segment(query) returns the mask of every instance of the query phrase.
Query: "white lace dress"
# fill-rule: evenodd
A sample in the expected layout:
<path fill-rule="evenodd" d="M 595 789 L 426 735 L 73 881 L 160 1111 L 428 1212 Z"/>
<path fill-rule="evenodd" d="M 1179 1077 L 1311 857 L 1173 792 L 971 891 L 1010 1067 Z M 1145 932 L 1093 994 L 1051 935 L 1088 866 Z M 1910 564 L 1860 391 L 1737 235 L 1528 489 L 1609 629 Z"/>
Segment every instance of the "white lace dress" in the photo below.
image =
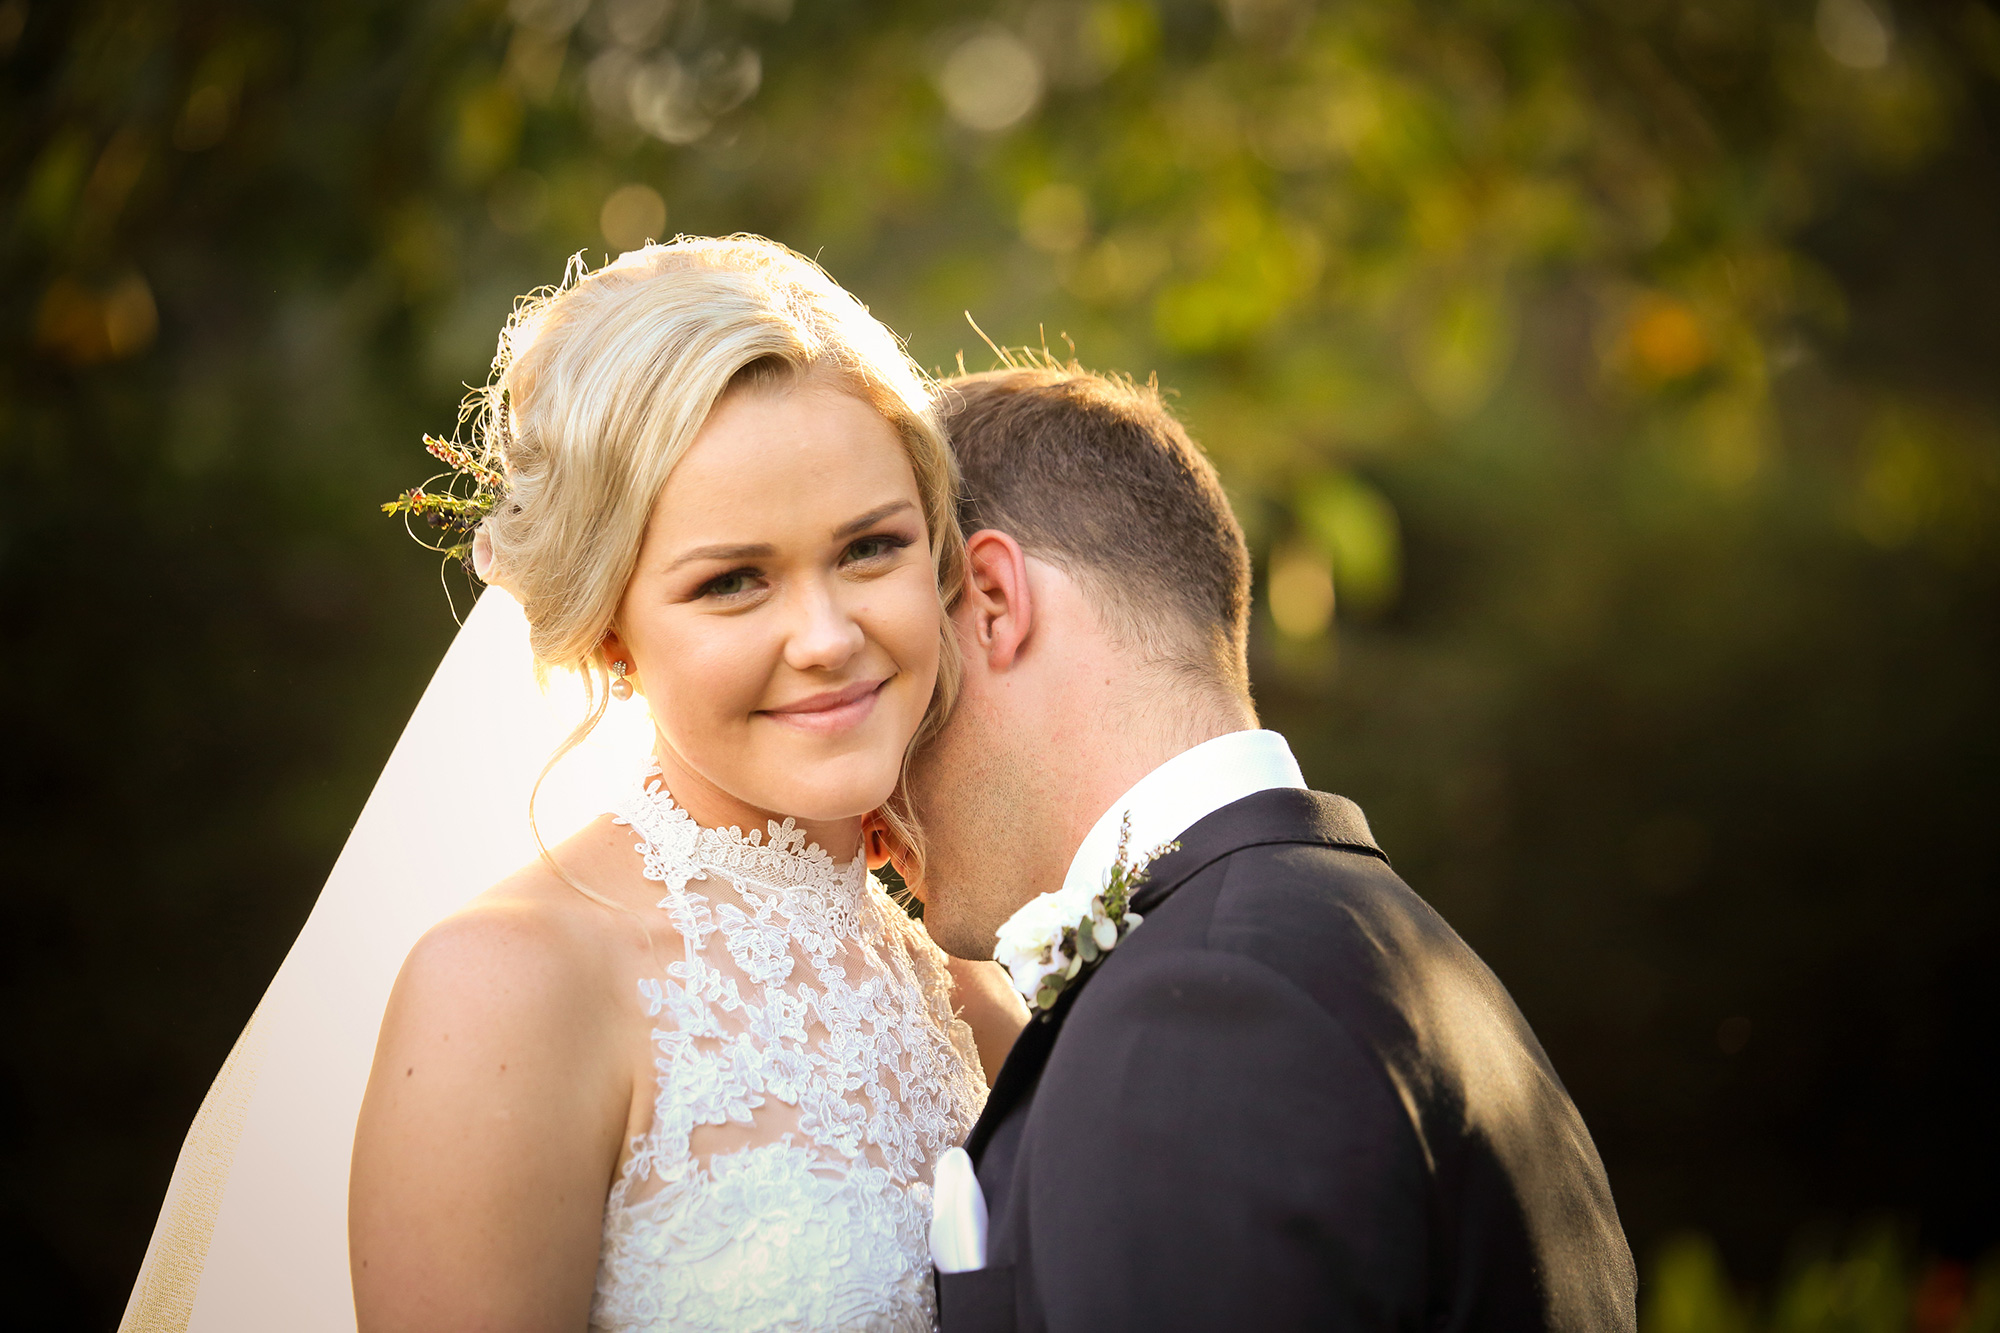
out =
<path fill-rule="evenodd" d="M 665 886 L 660 904 L 679 934 L 680 956 L 638 989 L 652 1021 L 657 1092 L 651 1128 L 637 1139 L 608 1200 L 591 1320 L 593 1330 L 930 1330 L 935 1312 L 927 1240 L 932 1166 L 943 1151 L 963 1140 L 984 1102 L 985 1087 L 969 1029 L 952 1015 L 944 956 L 856 862 L 840 866 L 787 821 L 763 834 L 700 827 L 661 789 L 656 772 L 614 812 L 639 835 L 646 876 Z"/>

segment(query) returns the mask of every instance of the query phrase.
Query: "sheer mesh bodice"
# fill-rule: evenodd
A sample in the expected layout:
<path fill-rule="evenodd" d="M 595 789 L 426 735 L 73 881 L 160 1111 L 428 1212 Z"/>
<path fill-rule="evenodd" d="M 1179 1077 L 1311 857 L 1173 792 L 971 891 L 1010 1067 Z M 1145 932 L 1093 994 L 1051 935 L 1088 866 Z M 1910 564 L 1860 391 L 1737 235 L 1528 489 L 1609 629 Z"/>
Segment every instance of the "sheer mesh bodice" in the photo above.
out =
<path fill-rule="evenodd" d="M 663 908 L 679 935 L 679 957 L 637 988 L 653 1029 L 656 1094 L 651 1128 L 636 1140 L 609 1197 L 590 1327 L 603 1330 L 929 1330 L 934 1317 L 927 1243 L 931 1164 L 969 1131 L 986 1095 L 970 1031 L 952 1015 L 943 954 L 868 876 L 860 860 L 840 866 L 787 821 L 762 833 L 700 827 L 668 796 L 654 771 L 614 814 L 638 834 L 647 877 L 664 885 Z"/>

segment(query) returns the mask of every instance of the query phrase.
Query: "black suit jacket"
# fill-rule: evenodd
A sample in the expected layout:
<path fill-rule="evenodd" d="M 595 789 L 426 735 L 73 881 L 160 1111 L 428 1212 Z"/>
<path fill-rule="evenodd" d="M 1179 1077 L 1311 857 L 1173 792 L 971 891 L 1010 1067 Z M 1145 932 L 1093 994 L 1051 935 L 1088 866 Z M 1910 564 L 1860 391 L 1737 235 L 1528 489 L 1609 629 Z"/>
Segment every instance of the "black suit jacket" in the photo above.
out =
<path fill-rule="evenodd" d="M 1573 1104 L 1506 990 L 1454 932 L 1387 867 L 1358 808 L 1340 797 L 1289 789 L 1257 793 L 1197 822 L 1134 898 L 1144 923 L 1017 1042 L 967 1143 L 990 1211 L 987 1269 L 938 1277 L 943 1333 L 1001 1330 L 1632 1330 L 1636 1274 L 1598 1154 Z"/>

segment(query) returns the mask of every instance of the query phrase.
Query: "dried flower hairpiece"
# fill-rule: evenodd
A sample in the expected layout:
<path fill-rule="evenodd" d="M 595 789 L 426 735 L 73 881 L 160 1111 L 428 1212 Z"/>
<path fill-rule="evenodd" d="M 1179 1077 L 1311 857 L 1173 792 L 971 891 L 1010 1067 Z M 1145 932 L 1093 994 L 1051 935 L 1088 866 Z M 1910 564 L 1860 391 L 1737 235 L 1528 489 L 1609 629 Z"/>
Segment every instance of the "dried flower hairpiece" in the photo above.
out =
<path fill-rule="evenodd" d="M 439 534 L 435 542 L 412 530 L 412 535 L 423 545 L 461 563 L 470 575 L 481 577 L 473 558 L 476 530 L 505 497 L 508 488 L 504 474 L 484 462 L 458 443 L 427 435 L 423 437 L 426 450 L 452 470 L 441 490 L 427 489 L 431 482 L 407 491 L 382 506 L 383 513 L 416 517 Z"/>

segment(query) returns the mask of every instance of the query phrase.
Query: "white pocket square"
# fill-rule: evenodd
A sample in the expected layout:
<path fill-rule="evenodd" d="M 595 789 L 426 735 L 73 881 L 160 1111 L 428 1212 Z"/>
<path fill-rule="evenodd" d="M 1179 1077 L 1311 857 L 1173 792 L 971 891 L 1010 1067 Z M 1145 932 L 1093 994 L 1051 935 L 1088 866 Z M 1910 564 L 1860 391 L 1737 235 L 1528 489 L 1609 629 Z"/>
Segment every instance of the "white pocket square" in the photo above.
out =
<path fill-rule="evenodd" d="M 934 1268 L 940 1273 L 958 1273 L 983 1269 L 986 1265 L 987 1207 L 970 1158 L 962 1148 L 953 1147 L 941 1156 L 934 1171 L 934 1203 L 930 1234 L 930 1249 Z"/>

